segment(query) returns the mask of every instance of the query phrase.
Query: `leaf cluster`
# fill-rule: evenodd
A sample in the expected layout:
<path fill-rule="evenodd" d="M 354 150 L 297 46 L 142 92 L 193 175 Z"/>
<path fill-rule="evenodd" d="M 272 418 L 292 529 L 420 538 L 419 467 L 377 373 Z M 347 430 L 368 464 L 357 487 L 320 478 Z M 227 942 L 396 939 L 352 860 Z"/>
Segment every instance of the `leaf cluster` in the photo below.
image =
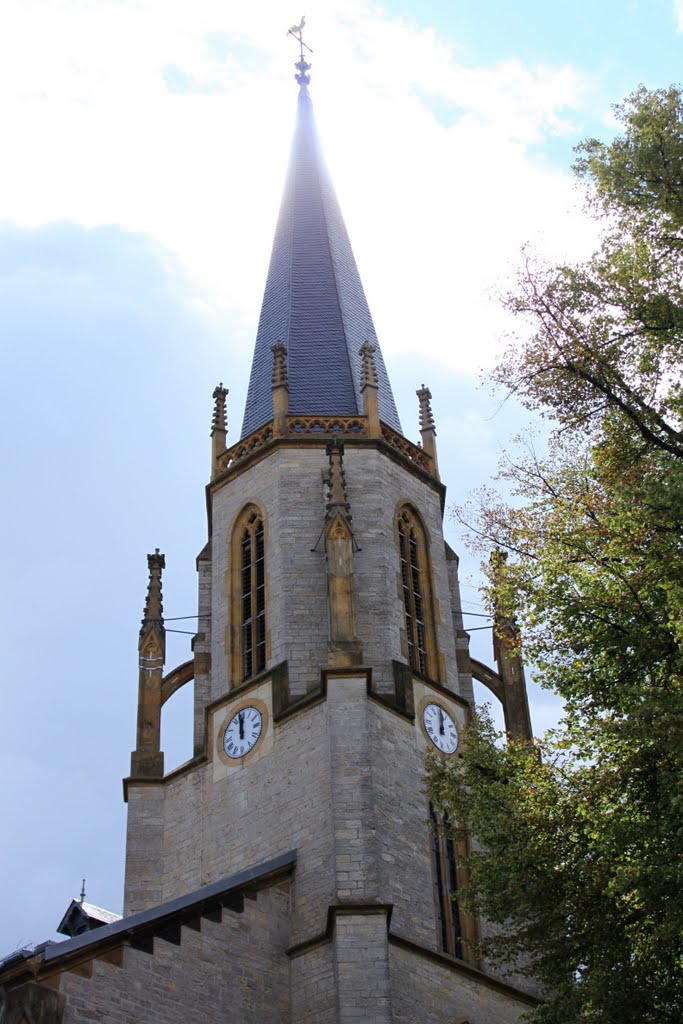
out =
<path fill-rule="evenodd" d="M 548 988 L 548 1001 L 530 1017 L 539 1022 L 670 1022 L 683 1020 L 683 742 L 683 177 L 683 100 L 677 88 L 649 92 L 641 88 L 616 109 L 624 133 L 609 145 L 591 139 L 580 147 L 576 171 L 588 184 L 593 212 L 604 219 L 603 241 L 592 259 L 578 266 L 547 267 L 526 254 L 518 288 L 507 303 L 532 331 L 510 349 L 495 372 L 496 381 L 550 421 L 551 437 L 543 451 L 528 437 L 504 460 L 500 472 L 512 490 L 512 503 L 487 490 L 480 494 L 474 517 L 478 547 L 487 554 L 492 545 L 506 552 L 505 570 L 490 573 L 488 599 L 506 614 L 518 616 L 527 660 L 534 664 L 539 680 L 565 698 L 566 719 L 540 746 L 500 745 L 486 717 L 474 722 L 464 756 L 450 767 L 433 761 L 429 771 L 433 798 L 471 828 L 479 843 L 469 859 L 472 881 L 466 899 L 499 929 L 485 940 L 486 955 L 504 962 L 523 962 Z"/>

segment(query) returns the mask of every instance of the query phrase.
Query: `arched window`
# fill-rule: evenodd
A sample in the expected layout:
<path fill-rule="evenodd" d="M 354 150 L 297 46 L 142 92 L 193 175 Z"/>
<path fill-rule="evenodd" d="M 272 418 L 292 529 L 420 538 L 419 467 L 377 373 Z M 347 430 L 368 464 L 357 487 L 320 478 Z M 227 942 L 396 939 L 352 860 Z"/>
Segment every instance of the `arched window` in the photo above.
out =
<path fill-rule="evenodd" d="M 477 949 L 479 933 L 477 919 L 458 902 L 458 891 L 469 884 L 469 870 L 466 864 L 469 848 L 468 840 L 465 831 L 456 827 L 445 812 L 439 812 L 430 802 L 429 807 L 429 818 L 434 886 L 434 897 L 437 926 L 437 943 L 444 952 L 470 963 L 480 968 Z M 458 1024 L 469 1024 L 464 1017 Z"/>
<path fill-rule="evenodd" d="M 233 536 L 232 552 L 233 560 L 233 602 L 233 652 L 232 665 L 234 682 L 246 680 L 264 670 L 266 665 L 266 605 L 265 582 L 265 545 L 264 522 L 261 513 L 253 506 L 249 506 L 238 520 Z"/>
<path fill-rule="evenodd" d="M 457 901 L 458 879 L 455 845 L 447 815 L 437 814 L 434 806 L 429 803 L 435 902 L 439 943 L 442 950 L 458 958 L 463 960 L 463 940 L 460 909 Z"/>
<path fill-rule="evenodd" d="M 413 670 L 421 675 L 435 677 L 436 656 L 431 608 L 431 593 L 426 540 L 424 531 L 415 513 L 408 507 L 403 507 L 398 514 L 398 537 L 408 659 Z"/>

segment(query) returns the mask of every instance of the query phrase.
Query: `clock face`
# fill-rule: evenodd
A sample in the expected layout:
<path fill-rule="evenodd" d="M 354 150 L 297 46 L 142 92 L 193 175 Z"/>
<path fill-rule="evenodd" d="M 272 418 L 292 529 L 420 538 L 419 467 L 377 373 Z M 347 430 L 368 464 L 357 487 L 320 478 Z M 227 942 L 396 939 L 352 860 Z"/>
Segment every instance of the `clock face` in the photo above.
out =
<path fill-rule="evenodd" d="M 223 749 L 228 758 L 239 759 L 251 751 L 256 744 L 262 732 L 263 720 L 262 714 L 256 707 L 248 706 L 237 711 L 230 720 L 223 735 Z"/>
<path fill-rule="evenodd" d="M 423 719 L 424 727 L 430 740 L 442 753 L 451 754 L 455 752 L 458 744 L 458 737 L 456 725 L 451 715 L 437 703 L 428 703 L 423 709 Z"/>

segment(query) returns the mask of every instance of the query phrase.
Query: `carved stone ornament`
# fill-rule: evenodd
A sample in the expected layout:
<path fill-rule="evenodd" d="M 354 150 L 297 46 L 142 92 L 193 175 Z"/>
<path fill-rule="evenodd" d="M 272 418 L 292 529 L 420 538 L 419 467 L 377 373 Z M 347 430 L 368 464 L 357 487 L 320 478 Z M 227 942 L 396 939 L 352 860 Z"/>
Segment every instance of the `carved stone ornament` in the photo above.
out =
<path fill-rule="evenodd" d="M 421 432 L 428 430 L 435 431 L 435 424 L 431 406 L 432 393 L 424 384 L 416 392 L 419 402 L 419 410 L 420 428 Z"/>
<path fill-rule="evenodd" d="M 272 387 L 288 387 L 287 358 L 287 348 L 282 341 L 278 341 L 271 348 L 273 356 Z"/>
<path fill-rule="evenodd" d="M 214 401 L 214 405 L 212 421 L 212 434 L 218 431 L 227 433 L 226 398 L 229 392 L 228 389 L 224 388 L 222 382 L 214 389 L 212 397 Z"/>
<path fill-rule="evenodd" d="M 362 361 L 361 376 L 361 392 L 367 387 L 378 388 L 378 381 L 374 355 L 376 348 L 366 340 L 359 350 Z"/>

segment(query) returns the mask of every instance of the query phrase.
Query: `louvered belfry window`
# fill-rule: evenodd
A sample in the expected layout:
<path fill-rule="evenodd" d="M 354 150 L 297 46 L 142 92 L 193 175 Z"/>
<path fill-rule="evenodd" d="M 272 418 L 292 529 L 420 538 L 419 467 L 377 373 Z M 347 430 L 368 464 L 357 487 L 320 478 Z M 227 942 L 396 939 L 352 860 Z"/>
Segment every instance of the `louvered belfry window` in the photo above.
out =
<path fill-rule="evenodd" d="M 429 675 L 428 627 L 427 620 L 429 593 L 427 574 L 427 562 L 424 537 L 418 522 L 408 509 L 402 509 L 398 521 L 398 530 L 405 623 L 409 662 L 413 670 L 425 676 Z"/>
<path fill-rule="evenodd" d="M 463 960 L 462 928 L 460 912 L 457 901 L 457 867 L 454 841 L 452 837 L 450 823 L 447 816 L 438 814 L 430 802 L 429 810 L 430 816 L 435 902 L 439 942 L 442 950 Z"/>
<path fill-rule="evenodd" d="M 265 573 L 265 551 L 263 518 L 254 510 L 249 515 L 241 533 L 240 544 L 241 570 L 241 636 L 242 678 L 247 679 L 263 670 L 266 664 Z"/>

